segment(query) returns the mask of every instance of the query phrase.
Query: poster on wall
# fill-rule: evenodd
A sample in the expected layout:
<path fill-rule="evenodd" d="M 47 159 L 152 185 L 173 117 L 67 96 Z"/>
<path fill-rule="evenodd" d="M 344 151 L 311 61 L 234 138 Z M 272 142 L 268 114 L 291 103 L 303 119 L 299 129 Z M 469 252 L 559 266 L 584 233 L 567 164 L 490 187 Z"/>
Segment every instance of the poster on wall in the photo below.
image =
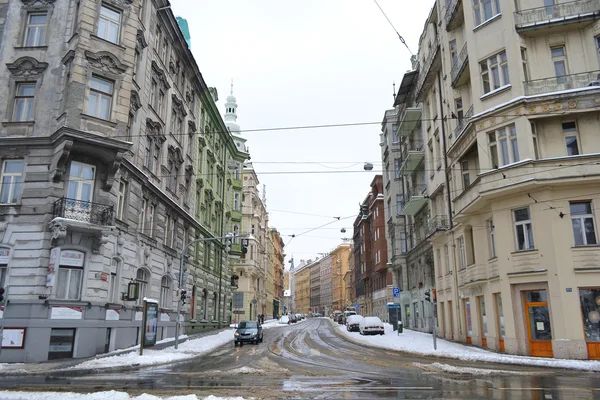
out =
<path fill-rule="evenodd" d="M 144 302 L 145 304 L 144 309 L 145 313 L 144 318 L 144 347 L 153 346 L 156 342 L 157 336 L 158 314 L 159 313 L 158 302 L 151 300 L 146 300 L 145 298 Z"/>
<path fill-rule="evenodd" d="M 167 313 L 161 313 L 160 318 L 161 321 L 166 322 L 170 321 L 170 315 Z"/>
<path fill-rule="evenodd" d="M 83 307 L 69 306 L 53 306 L 51 309 L 50 319 L 82 319 Z"/>
<path fill-rule="evenodd" d="M 26 328 L 4 328 L 3 333 L 2 339 L 2 343 L 1 347 L 9 349 L 23 349 L 25 340 Z"/>
<path fill-rule="evenodd" d="M 83 267 L 84 261 L 84 253 L 79 251 L 71 250 L 62 250 L 60 253 L 60 260 L 59 264 L 63 266 Z"/>
<path fill-rule="evenodd" d="M 4 308 L 4 306 L 0 306 L 0 319 L 3 318 Z"/>
<path fill-rule="evenodd" d="M 143 312 L 141 311 L 136 311 L 135 314 L 135 321 L 142 321 L 143 319 Z"/>
<path fill-rule="evenodd" d="M 118 309 L 107 309 L 106 311 L 105 320 L 110 321 L 116 321 L 120 320 L 120 310 Z"/>
<path fill-rule="evenodd" d="M 54 286 L 56 278 L 56 270 L 60 264 L 60 260 L 61 248 L 57 247 L 53 247 L 50 252 L 50 258 L 47 271 L 46 283 L 46 287 L 50 287 Z"/>
<path fill-rule="evenodd" d="M 10 250 L 5 248 L 0 248 L 0 264 L 8 264 L 10 252 Z"/>

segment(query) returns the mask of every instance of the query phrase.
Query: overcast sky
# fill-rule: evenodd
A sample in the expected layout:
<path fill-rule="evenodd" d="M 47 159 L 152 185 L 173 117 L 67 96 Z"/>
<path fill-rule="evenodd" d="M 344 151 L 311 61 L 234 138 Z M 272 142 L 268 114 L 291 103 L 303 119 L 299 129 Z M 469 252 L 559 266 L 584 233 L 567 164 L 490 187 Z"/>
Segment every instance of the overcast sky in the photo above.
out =
<path fill-rule="evenodd" d="M 261 184 L 265 184 L 270 226 L 278 229 L 286 244 L 286 265 L 293 254 L 296 262 L 331 251 L 346 238 L 352 239 L 352 224 L 359 209 L 358 205 L 368 194 L 371 182 L 376 173 L 381 173 L 379 138 L 384 111 L 393 105 L 393 83 L 399 86 L 404 72 L 410 69 L 410 55 L 373 0 L 172 0 L 174 14 L 188 19 L 191 36 L 191 49 L 207 84 L 216 87 L 219 93 L 219 107 L 222 113 L 232 78 L 238 105 L 238 119 Z M 414 54 L 418 49 L 418 40 L 433 1 L 377 0 Z M 371 125 L 244 132 L 257 129 L 376 122 Z M 374 163 L 374 170 L 366 173 L 362 167 L 365 161 Z M 334 222 L 322 228 L 306 232 L 330 222 Z"/>

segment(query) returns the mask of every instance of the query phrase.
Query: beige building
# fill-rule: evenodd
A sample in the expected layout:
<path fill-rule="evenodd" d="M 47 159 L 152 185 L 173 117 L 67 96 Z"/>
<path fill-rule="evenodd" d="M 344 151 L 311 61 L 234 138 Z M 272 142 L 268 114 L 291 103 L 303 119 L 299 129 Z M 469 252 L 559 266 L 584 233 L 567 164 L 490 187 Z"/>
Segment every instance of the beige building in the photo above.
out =
<path fill-rule="evenodd" d="M 348 300 L 347 295 L 345 290 L 344 277 L 349 271 L 349 263 L 351 244 L 349 243 L 344 243 L 339 245 L 331 252 L 332 262 L 332 310 L 343 310 Z"/>
<path fill-rule="evenodd" d="M 596 213 L 600 203 L 600 139 L 600 1 L 545 2 L 541 0 L 515 2 L 504 0 L 466 2 L 456 0 L 434 4 L 421 37 L 418 56 L 418 78 L 412 90 L 422 110 L 422 128 L 426 146 L 427 179 L 430 215 L 427 225 L 433 250 L 440 336 L 513 354 L 576 359 L 600 358 L 600 253 Z"/>
<path fill-rule="evenodd" d="M 295 284 L 294 285 L 294 303 L 291 312 L 296 313 L 311 313 L 311 307 L 310 303 L 311 297 L 310 274 L 312 261 L 308 259 L 308 262 L 301 261 L 300 265 L 293 271 Z"/>

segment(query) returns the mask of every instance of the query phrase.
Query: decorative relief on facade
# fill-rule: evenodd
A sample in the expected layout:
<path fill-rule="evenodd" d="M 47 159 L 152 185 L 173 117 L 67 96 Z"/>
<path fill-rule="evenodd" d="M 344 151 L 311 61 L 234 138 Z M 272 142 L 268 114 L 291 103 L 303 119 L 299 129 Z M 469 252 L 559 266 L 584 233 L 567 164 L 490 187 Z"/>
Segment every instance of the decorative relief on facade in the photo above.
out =
<path fill-rule="evenodd" d="M 182 152 L 180 148 L 169 144 L 168 149 L 168 160 L 180 165 L 183 164 L 184 160 Z"/>
<path fill-rule="evenodd" d="M 202 188 L 204 186 L 204 182 L 203 178 L 198 178 L 196 181 L 197 186 L 198 188 Z"/>
<path fill-rule="evenodd" d="M 64 221 L 60 220 L 56 221 L 52 221 L 50 224 L 49 229 L 51 232 L 51 239 L 54 240 L 61 240 L 65 238 L 67 233 L 67 226 Z"/>
<path fill-rule="evenodd" d="M 140 100 L 138 92 L 134 90 L 131 91 L 130 100 L 130 110 L 135 114 L 142 106 L 141 100 Z"/>
<path fill-rule="evenodd" d="M 160 123 L 156 122 L 149 118 L 147 118 L 146 121 L 146 134 L 156 139 L 161 143 L 163 143 L 166 141 L 166 137 L 163 132 L 162 126 Z"/>
<path fill-rule="evenodd" d="M 55 152 L 53 156 L 52 161 L 50 172 L 50 178 L 55 182 L 59 182 L 62 178 L 66 170 L 66 164 L 71 150 L 73 146 L 73 141 L 63 141 L 58 147 Z"/>
<path fill-rule="evenodd" d="M 577 101 L 571 101 L 568 103 L 568 107 L 569 109 L 573 109 L 577 108 Z"/>
<path fill-rule="evenodd" d="M 188 185 L 191 181 L 193 174 L 193 167 L 194 166 L 190 165 L 186 167 L 185 168 L 185 180 Z"/>
<path fill-rule="evenodd" d="M 133 2 L 133 0 L 103 0 L 106 2 L 115 6 L 123 8 L 129 8 Z"/>
<path fill-rule="evenodd" d="M 109 191 L 111 190 L 114 183 L 116 179 L 115 178 L 121 166 L 122 161 L 124 158 L 125 152 L 117 152 L 111 165 L 108 166 L 107 174 L 106 179 L 104 185 L 104 190 Z"/>
<path fill-rule="evenodd" d="M 93 254 L 99 254 L 101 249 L 104 244 L 108 243 L 110 238 L 111 230 L 106 230 L 99 232 L 94 238 L 94 240 L 92 246 L 92 250 Z"/>
<path fill-rule="evenodd" d="M 179 60 L 176 61 L 171 57 L 169 61 L 169 69 L 172 74 L 176 74 L 179 72 L 180 68 L 180 64 Z"/>
<path fill-rule="evenodd" d="M 21 0 L 25 8 L 41 8 L 50 6 L 54 5 L 54 4 L 56 0 Z"/>
<path fill-rule="evenodd" d="M 188 123 L 188 133 L 191 134 L 195 133 L 197 132 L 197 128 L 196 124 L 193 120 L 189 120 Z"/>
<path fill-rule="evenodd" d="M 45 62 L 40 62 L 32 57 L 26 56 L 18 59 L 12 63 L 6 63 L 7 67 L 13 76 L 29 78 L 35 79 L 41 76 L 48 66 L 49 64 Z"/>
<path fill-rule="evenodd" d="M 106 72 L 118 75 L 122 74 L 127 71 L 127 66 L 120 62 L 116 56 L 109 52 L 103 51 L 95 53 L 87 50 L 85 52 L 85 56 L 91 66 L 103 72 Z"/>
<path fill-rule="evenodd" d="M 171 88 L 169 87 L 171 87 L 164 72 L 158 65 L 155 60 L 153 60 L 151 66 L 152 64 L 152 74 L 154 78 L 156 78 L 161 87 L 166 90 Z"/>
<path fill-rule="evenodd" d="M 142 50 L 148 46 L 148 44 L 145 38 L 144 32 L 142 30 L 138 29 L 136 35 L 136 48 L 140 54 Z"/>
<path fill-rule="evenodd" d="M 206 141 L 204 137 L 203 136 L 199 136 L 198 141 L 200 147 L 202 148 L 206 146 Z"/>
<path fill-rule="evenodd" d="M 190 104 L 194 102 L 193 101 L 195 96 L 194 90 L 189 88 L 188 89 L 185 94 L 186 101 Z"/>
<path fill-rule="evenodd" d="M 187 117 L 187 111 L 186 111 L 182 101 L 174 94 L 172 94 L 172 100 L 174 108 L 176 109 L 179 114 L 185 117 L 186 115 Z"/>

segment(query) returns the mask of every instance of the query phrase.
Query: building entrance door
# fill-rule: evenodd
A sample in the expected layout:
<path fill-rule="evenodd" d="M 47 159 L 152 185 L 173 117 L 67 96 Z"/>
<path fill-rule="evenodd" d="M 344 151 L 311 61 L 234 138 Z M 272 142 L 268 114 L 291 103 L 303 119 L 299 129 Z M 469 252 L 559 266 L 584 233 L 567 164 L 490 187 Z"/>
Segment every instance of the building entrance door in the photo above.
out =
<path fill-rule="evenodd" d="M 530 291 L 524 292 L 524 301 L 526 324 L 528 328 L 530 355 L 540 357 L 553 357 L 551 324 L 549 310 L 547 300 L 547 294 L 545 290 L 540 290 L 536 291 Z"/>

